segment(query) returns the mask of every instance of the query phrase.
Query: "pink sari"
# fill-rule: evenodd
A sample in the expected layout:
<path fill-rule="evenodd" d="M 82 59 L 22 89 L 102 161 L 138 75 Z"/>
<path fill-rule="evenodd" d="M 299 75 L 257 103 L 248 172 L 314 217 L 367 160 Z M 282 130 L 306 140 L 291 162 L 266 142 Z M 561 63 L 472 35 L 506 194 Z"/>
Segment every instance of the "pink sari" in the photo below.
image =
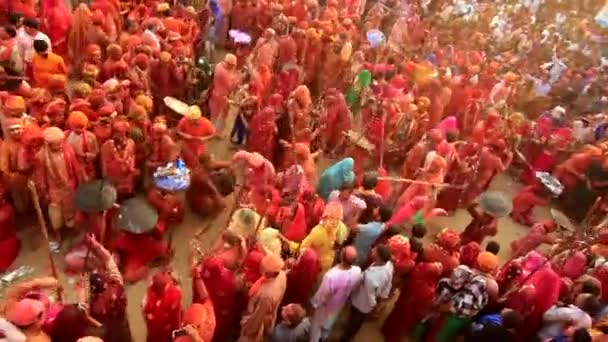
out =
<path fill-rule="evenodd" d="M 268 160 L 273 161 L 274 153 L 276 142 L 276 137 L 277 131 L 275 122 L 276 117 L 274 108 L 268 106 L 254 115 L 249 126 L 250 130 L 248 137 L 248 148 L 249 152 L 257 152 Z"/>
<path fill-rule="evenodd" d="M 531 285 L 536 289 L 536 293 L 543 294 L 535 297 L 534 308 L 526 321 L 526 325 L 522 326 L 519 330 L 520 336 L 524 341 L 531 341 L 542 324 L 542 317 L 545 312 L 558 301 L 562 285 L 559 275 L 549 266 L 545 266 L 531 275 L 524 285 Z"/>

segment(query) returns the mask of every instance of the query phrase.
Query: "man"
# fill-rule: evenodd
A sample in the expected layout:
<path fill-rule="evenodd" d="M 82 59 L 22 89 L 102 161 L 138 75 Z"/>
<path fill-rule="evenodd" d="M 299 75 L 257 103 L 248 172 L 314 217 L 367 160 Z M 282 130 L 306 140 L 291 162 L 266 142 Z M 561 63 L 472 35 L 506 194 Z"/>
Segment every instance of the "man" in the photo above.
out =
<path fill-rule="evenodd" d="M 241 334 L 237 342 L 254 342 L 267 340 L 274 326 L 278 309 L 284 294 L 286 287 L 286 274 L 282 269 L 285 263 L 278 255 L 270 254 L 264 257 L 261 262 L 262 277 L 253 284 L 249 291 L 249 300 L 247 308 L 241 320 Z"/>
<path fill-rule="evenodd" d="M 311 320 L 310 342 L 315 342 L 327 339 L 332 328 L 342 309 L 347 302 L 354 288 L 359 285 L 361 278 L 361 267 L 352 265 L 357 261 L 357 250 L 352 246 L 345 246 L 340 253 L 340 263 L 332 268 L 324 275 L 318 290 L 311 299 L 311 304 L 314 310 Z"/>
<path fill-rule="evenodd" d="M 150 66 L 150 70 L 149 75 L 151 84 L 151 89 L 154 95 L 156 113 L 162 113 L 161 108 L 164 108 L 163 99 L 167 96 L 176 96 L 183 86 L 183 75 L 180 73 L 176 64 L 172 59 L 171 53 L 164 51 L 160 53 L 159 60 L 153 62 Z"/>
<path fill-rule="evenodd" d="M 40 24 L 38 20 L 33 18 L 26 18 L 23 22 L 23 27 L 18 31 L 17 38 L 19 48 L 22 59 L 27 64 L 31 63 L 35 52 L 34 49 L 34 44 L 33 46 L 35 40 L 41 40 L 45 41 L 50 50 L 52 44 L 50 39 L 47 35 L 40 31 Z"/>
<path fill-rule="evenodd" d="M 0 112 L 0 122 L 2 126 L 3 135 L 4 137 L 8 136 L 8 127 L 5 121 L 9 118 L 15 118 L 24 126 L 28 123 L 34 119 L 25 113 L 26 108 L 26 104 L 24 98 L 20 96 L 16 95 L 9 95 L 4 102 L 2 108 L 2 112 Z"/>
<path fill-rule="evenodd" d="M 96 138 L 94 134 L 86 129 L 89 121 L 86 115 L 80 111 L 72 111 L 68 117 L 66 123 L 69 130 L 66 137 L 66 142 L 71 145 L 76 155 L 79 166 L 84 173 L 86 180 L 92 180 L 96 178 L 96 160 L 99 153 L 99 146 Z"/>
<path fill-rule="evenodd" d="M 351 182 L 343 186 L 340 190 L 335 190 L 331 192 L 328 198 L 328 202 L 338 202 L 342 205 L 345 224 L 349 226 L 354 226 L 357 224 L 359 216 L 361 215 L 362 211 L 366 209 L 367 205 L 365 201 L 353 194 L 354 186 Z"/>
<path fill-rule="evenodd" d="M 176 129 L 177 135 L 182 141 L 183 146 L 181 153 L 185 163 L 188 167 L 193 168 L 198 165 L 198 157 L 207 150 L 207 141 L 211 139 L 215 134 L 215 129 L 212 123 L 206 118 L 202 116 L 202 112 L 198 106 L 190 106 L 184 116 L 184 118 L 180 119 Z"/>
<path fill-rule="evenodd" d="M 235 55 L 231 54 L 227 54 L 224 58 L 224 60 L 216 65 L 212 83 L 212 88 L 209 100 L 209 107 L 211 119 L 219 130 L 222 131 L 224 126 L 224 122 L 229 103 L 228 102 L 228 97 L 236 88 L 240 80 L 240 74 L 236 67 L 237 65 L 237 59 Z"/>
<path fill-rule="evenodd" d="M 65 135 L 62 130 L 57 127 L 49 127 L 44 130 L 43 134 L 45 145 L 37 155 L 37 162 L 35 167 L 36 179 L 40 181 L 37 185 L 40 192 L 40 197 L 44 199 L 48 204 L 48 213 L 51 226 L 56 233 L 60 236 L 60 229 L 64 227 L 73 228 L 75 215 L 74 198 L 76 189 L 79 183 L 83 181 L 84 175 L 80 168 L 74 151 L 71 145 L 65 143 Z"/>
<path fill-rule="evenodd" d="M 177 160 L 179 154 L 175 143 L 169 134 L 169 132 L 166 124 L 162 122 L 158 122 L 153 124 L 150 130 L 150 154 L 147 159 L 146 162 L 148 169 L 150 175 L 160 166 L 163 166 L 170 162 Z"/>
<path fill-rule="evenodd" d="M 27 185 L 27 178 L 18 172 L 17 160 L 18 152 L 21 145 L 21 139 L 24 127 L 23 121 L 18 118 L 8 118 L 4 122 L 7 132 L 4 140 L 0 145 L 0 168 L 3 180 L 11 194 L 15 207 L 18 213 L 23 213 L 27 208 L 29 200 Z"/>
<path fill-rule="evenodd" d="M 361 266 L 365 265 L 368 259 L 369 252 L 380 235 L 384 232 L 387 227 L 385 223 L 391 219 L 393 213 L 390 207 L 386 206 L 381 206 L 374 214 L 374 218 L 371 222 L 364 224 L 359 224 L 354 227 L 352 233 L 356 234 L 354 242 L 354 245 L 357 250 L 358 257 L 357 264 Z"/>
<path fill-rule="evenodd" d="M 601 306 L 597 297 L 590 294 L 583 293 L 578 295 L 575 300 L 574 304 L 562 306 L 558 305 L 554 305 L 543 314 L 543 318 L 544 324 L 538 333 L 538 337 L 542 340 L 547 340 L 556 339 L 562 336 L 567 328 L 571 328 L 575 329 L 582 328 L 589 329 L 593 322 L 592 318 L 598 313 Z"/>
<path fill-rule="evenodd" d="M 382 307 L 381 302 L 388 299 L 391 289 L 394 270 L 391 260 L 391 250 L 386 244 L 381 244 L 372 249 L 372 258 L 373 262 L 371 266 L 363 272 L 362 279 L 359 287 L 352 294 L 351 299 L 350 312 L 351 312 L 349 324 L 340 340 L 344 342 L 352 341 L 368 315 Z"/>
<path fill-rule="evenodd" d="M 309 341 L 310 321 L 306 316 L 306 310 L 299 304 L 288 304 L 282 308 L 281 315 L 283 322 L 276 326 L 270 337 L 270 342 L 302 342 Z"/>
<path fill-rule="evenodd" d="M 108 140 L 102 145 L 100 153 L 102 176 L 112 182 L 120 196 L 129 196 L 133 194 L 135 185 L 135 176 L 140 173 L 135 164 L 135 144 L 133 140 L 127 137 L 130 126 L 128 122 L 124 120 L 117 120 L 112 127 L 112 138 Z"/>
<path fill-rule="evenodd" d="M 67 77 L 67 68 L 62 57 L 49 51 L 50 47 L 46 41 L 37 38 L 33 43 L 34 50 L 36 52 L 32 58 L 32 73 L 35 85 L 42 88 L 49 88 L 49 82 L 54 75 L 62 75 Z"/>

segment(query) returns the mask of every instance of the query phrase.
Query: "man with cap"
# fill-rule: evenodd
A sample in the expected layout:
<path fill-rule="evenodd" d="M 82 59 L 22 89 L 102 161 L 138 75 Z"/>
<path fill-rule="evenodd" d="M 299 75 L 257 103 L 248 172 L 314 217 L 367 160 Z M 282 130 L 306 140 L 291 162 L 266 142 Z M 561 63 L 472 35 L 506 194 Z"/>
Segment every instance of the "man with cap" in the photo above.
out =
<path fill-rule="evenodd" d="M 23 97 L 18 95 L 9 95 L 4 101 L 1 108 L 2 112 L 0 114 L 0 122 L 2 126 L 3 135 L 4 137 L 8 136 L 8 127 L 5 122 L 9 118 L 18 118 L 23 126 L 29 121 L 34 121 L 29 115 L 25 113 L 26 109 L 26 103 Z"/>
<path fill-rule="evenodd" d="M 156 122 L 151 126 L 150 133 L 150 154 L 147 159 L 146 162 L 149 173 L 152 174 L 159 166 L 163 166 L 170 162 L 175 161 L 179 155 L 176 145 L 170 135 L 166 124 L 162 122 Z"/>
<path fill-rule="evenodd" d="M 112 182 L 120 196 L 130 196 L 133 194 L 135 185 L 135 177 L 140 173 L 135 164 L 136 154 L 134 141 L 127 136 L 131 125 L 125 119 L 119 119 L 112 124 L 112 138 L 103 143 L 100 152 L 102 176 Z"/>
<path fill-rule="evenodd" d="M 185 116 L 179 122 L 176 129 L 177 135 L 182 141 L 182 146 L 181 155 L 188 167 L 193 168 L 198 165 L 198 157 L 207 150 L 207 141 L 209 140 L 215 135 L 216 131 L 212 123 L 206 118 L 202 116 L 202 112 L 198 106 L 194 105 L 189 107 L 185 113 L 180 113 Z"/>
<path fill-rule="evenodd" d="M 235 55 L 231 54 L 227 54 L 222 62 L 218 63 L 215 68 L 212 84 L 212 88 L 209 100 L 209 107 L 211 119 L 219 130 L 223 130 L 225 117 L 226 117 L 228 106 L 228 98 L 238 85 L 240 80 L 240 75 L 237 69 L 237 59 Z M 257 69 L 249 69 L 253 71 Z"/>
<path fill-rule="evenodd" d="M 50 337 L 43 331 L 42 327 L 46 320 L 47 304 L 40 300 L 27 298 L 28 293 L 36 290 L 57 288 L 58 284 L 57 279 L 50 277 L 39 278 L 13 285 L 5 292 L 4 301 L 4 306 L 0 312 L 7 320 L 21 330 L 22 333 L 26 335 L 26 341 L 47 342 L 51 341 Z"/>
<path fill-rule="evenodd" d="M 251 287 L 248 292 L 249 300 L 247 308 L 241 320 L 241 334 L 238 341 L 243 342 L 265 341 L 271 333 L 273 329 L 279 307 L 286 289 L 286 273 L 282 270 L 284 263 L 280 256 L 273 254 L 268 254 L 262 259 L 261 268 L 263 274 Z"/>
<path fill-rule="evenodd" d="M 76 155 L 77 160 L 87 180 L 93 180 L 96 176 L 96 160 L 99 153 L 99 146 L 96 138 L 94 134 L 86 129 L 89 121 L 86 115 L 80 111 L 72 111 L 68 117 L 66 122 L 68 130 L 66 137 L 66 142 L 71 145 Z"/>
<path fill-rule="evenodd" d="M 0 171 L 2 172 L 3 180 L 11 194 L 17 212 L 22 213 L 27 209 L 29 201 L 27 186 L 27 178 L 19 172 L 17 160 L 18 160 L 18 153 L 21 146 L 21 140 L 24 127 L 22 118 L 13 118 L 5 119 L 4 124 L 7 131 L 5 138 L 0 145 Z"/>
<path fill-rule="evenodd" d="M 65 143 L 65 135 L 63 131 L 57 127 L 48 127 L 43 132 L 45 144 L 37 156 L 37 162 L 35 167 L 36 179 L 41 182 L 37 185 L 40 192 L 40 196 L 48 203 L 48 213 L 51 226 L 56 233 L 60 236 L 59 231 L 62 227 L 73 228 L 75 215 L 74 198 L 78 184 L 84 180 L 84 174 L 78 162 L 72 145 Z"/>

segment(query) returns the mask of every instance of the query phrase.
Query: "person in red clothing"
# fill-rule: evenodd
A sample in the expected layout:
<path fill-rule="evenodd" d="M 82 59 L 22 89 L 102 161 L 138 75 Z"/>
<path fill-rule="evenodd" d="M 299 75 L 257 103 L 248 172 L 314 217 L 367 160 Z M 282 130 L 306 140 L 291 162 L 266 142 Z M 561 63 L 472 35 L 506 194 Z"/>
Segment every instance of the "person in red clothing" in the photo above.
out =
<path fill-rule="evenodd" d="M 166 257 L 169 253 L 169 247 L 167 243 L 162 237 L 167 228 L 165 221 L 159 220 L 152 231 L 142 234 L 135 234 L 121 230 L 113 244 L 120 256 L 122 273 L 126 282 L 133 283 L 145 278 L 149 270 L 149 264 L 154 261 Z"/>
<path fill-rule="evenodd" d="M 143 313 L 147 328 L 147 342 L 161 342 L 172 341 L 172 332 L 180 327 L 181 313 L 181 300 L 182 296 L 180 287 L 170 270 L 162 270 L 154 275 L 145 295 L 143 302 Z"/>
<path fill-rule="evenodd" d="M 15 216 L 13 206 L 6 200 L 7 194 L 4 185 L 0 183 L 0 249 L 3 253 L 0 253 L 0 273 L 6 271 L 16 258 L 20 249 L 20 242 L 17 237 L 15 231 Z"/>
<path fill-rule="evenodd" d="M 184 206 L 182 201 L 174 193 L 154 187 L 148 191 L 147 199 L 150 204 L 158 210 L 160 219 L 166 222 L 171 223 L 182 224 L 184 217 Z"/>
<path fill-rule="evenodd" d="M 510 215 L 513 220 L 523 225 L 530 226 L 534 223 L 533 215 L 534 207 L 539 206 L 544 206 L 548 205 L 548 201 L 545 197 L 546 192 L 543 186 L 539 191 L 539 187 L 535 185 L 530 185 L 521 189 L 513 199 L 512 204 L 513 208 Z"/>

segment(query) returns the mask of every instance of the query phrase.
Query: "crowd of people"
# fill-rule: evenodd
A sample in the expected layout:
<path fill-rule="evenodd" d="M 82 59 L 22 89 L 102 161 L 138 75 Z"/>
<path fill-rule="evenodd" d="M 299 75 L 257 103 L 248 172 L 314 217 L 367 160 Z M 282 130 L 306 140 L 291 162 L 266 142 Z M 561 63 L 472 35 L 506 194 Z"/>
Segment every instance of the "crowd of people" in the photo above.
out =
<path fill-rule="evenodd" d="M 181 2 L 94 0 L 87 4 L 71 4 L 58 0 L 0 1 L 3 25 L 0 29 L 0 122 L 3 140 L 0 145 L 0 271 L 8 271 L 21 250 L 16 225 L 37 213 L 51 251 L 65 249 L 65 272 L 79 275 L 77 305 L 61 302 L 62 287 L 54 276 L 15 284 L 6 291 L 0 311 L 0 339 L 13 342 L 132 341 L 125 284 L 151 279 L 141 306 L 149 342 L 190 341 L 353 341 L 365 321 L 378 320 L 385 341 L 604 341 L 608 332 L 608 225 L 606 114 L 608 95 L 606 79 L 608 33 L 596 16 L 604 5 L 597 1 L 377 0 L 210 1 Z M 216 244 L 207 252 L 200 246 L 206 230 L 197 231 L 189 246 L 171 246 L 171 230 L 181 228 L 187 208 L 202 221 L 213 222 L 225 209 L 230 215 Z M 508 216 L 528 228 L 526 235 L 510 243 L 511 257 L 502 267 L 498 257 L 499 218 Z M 191 248 L 192 304 L 182 308 L 183 281 L 170 266 L 175 248 Z M 190 171 L 185 196 L 158 185 L 156 174 L 168 164 L 183 165 Z M 434 216 L 447 216 L 466 208 L 472 219 L 462 233 L 447 226 L 426 242 L 427 224 Z M 525 185 L 512 199 L 489 188 L 496 176 L 505 172 Z M 230 160 L 217 159 L 208 146 L 212 139 L 236 149 Z M 552 220 L 538 220 L 533 209 L 553 204 L 564 210 Z M 125 223 L 123 209 L 137 200 L 138 227 Z M 318 171 L 319 160 L 332 163 Z"/>

